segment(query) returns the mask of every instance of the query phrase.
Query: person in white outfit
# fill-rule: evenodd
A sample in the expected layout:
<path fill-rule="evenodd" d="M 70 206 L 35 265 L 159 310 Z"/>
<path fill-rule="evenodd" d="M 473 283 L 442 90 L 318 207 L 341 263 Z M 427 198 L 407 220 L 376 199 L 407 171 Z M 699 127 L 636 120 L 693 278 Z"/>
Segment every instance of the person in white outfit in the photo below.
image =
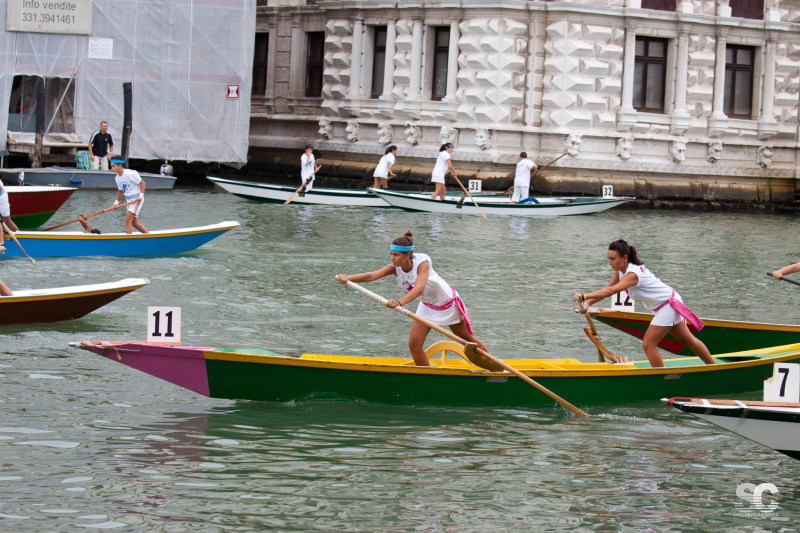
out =
<path fill-rule="evenodd" d="M 348 281 L 359 282 L 369 282 L 391 275 L 396 276 L 399 285 L 408 292 L 398 299 L 390 299 L 385 307 L 393 308 L 406 305 L 419 297 L 420 301 L 415 314 L 438 326 L 449 326 L 452 332 L 463 339 L 477 344 L 480 349 L 489 352 L 484 343 L 474 336 L 466 309 L 457 291 L 444 280 L 434 271 L 431 258 L 425 254 L 414 252 L 413 234 L 408 230 L 403 236 L 394 240 L 390 247 L 391 263 L 376 271 L 351 275 L 339 274 L 336 279 L 346 286 Z M 430 366 L 430 362 L 424 350 L 424 342 L 431 328 L 419 321 L 413 321 L 408 343 L 414 362 L 419 366 Z"/>
<path fill-rule="evenodd" d="M 581 313 L 586 313 L 589 305 L 620 292 L 625 291 L 633 298 L 642 302 L 644 306 L 656 314 L 653 318 L 643 338 L 642 347 L 652 367 L 664 367 L 663 360 L 658 350 L 658 345 L 668 333 L 688 348 L 707 364 L 716 363 L 704 343 L 695 337 L 687 324 L 687 319 L 695 331 L 699 331 L 705 324 L 684 305 L 681 298 L 672 287 L 664 283 L 647 269 L 639 258 L 636 249 L 623 240 L 614 240 L 608 247 L 607 257 L 614 274 L 610 282 L 602 289 L 585 294 L 575 293 L 572 298 L 578 305 Z"/>
<path fill-rule="evenodd" d="M 396 145 L 391 145 L 386 149 L 385 153 L 381 158 L 373 174 L 374 179 L 373 188 L 388 188 L 388 177 L 395 177 L 395 175 L 392 171 L 392 167 L 394 164 L 398 149 Z"/>
<path fill-rule="evenodd" d="M 305 191 L 309 191 L 313 188 L 314 177 L 316 173 L 320 168 L 320 166 L 316 165 L 315 158 L 313 154 L 313 146 L 309 144 L 305 144 L 305 153 L 301 157 L 301 184 L 304 184 Z"/>
<path fill-rule="evenodd" d="M 511 202 L 516 203 L 529 197 L 529 190 L 532 168 L 535 176 L 538 171 L 538 165 L 527 158 L 527 152 L 520 152 L 520 160 L 516 166 L 513 193 Z"/>
<path fill-rule="evenodd" d="M 120 200 L 124 197 L 126 203 L 136 199 L 138 201 L 127 206 L 126 221 L 126 234 L 132 234 L 134 227 L 142 233 L 149 233 L 148 229 L 140 223 L 138 216 L 144 201 L 145 183 L 137 171 L 124 168 L 125 159 L 118 155 L 114 155 L 111 159 L 111 170 L 116 174 L 115 179 L 117 185 L 118 191 L 116 198 L 112 207 L 116 207 L 120 205 Z"/>
<path fill-rule="evenodd" d="M 445 176 L 448 170 L 455 179 L 457 176 L 456 172 L 451 163 L 451 157 L 454 147 L 453 143 L 446 143 L 441 146 L 431 177 L 431 182 L 435 184 L 435 190 L 431 198 L 435 200 L 438 196 L 441 200 L 444 200 L 446 191 L 445 182 Z"/>
<path fill-rule="evenodd" d="M 0 181 L 0 221 L 4 222 L 10 231 L 15 232 L 19 231 L 18 227 L 11 218 L 11 213 L 9 197 L 6 189 Z M 0 239 L 0 245 L 3 243 Z"/>

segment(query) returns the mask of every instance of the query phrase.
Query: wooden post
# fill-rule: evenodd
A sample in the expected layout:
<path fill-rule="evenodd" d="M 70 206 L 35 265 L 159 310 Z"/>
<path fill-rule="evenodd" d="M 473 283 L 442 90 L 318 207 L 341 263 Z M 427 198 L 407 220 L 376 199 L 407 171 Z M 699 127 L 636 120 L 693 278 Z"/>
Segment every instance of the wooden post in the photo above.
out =
<path fill-rule="evenodd" d="M 129 153 L 130 139 L 132 132 L 132 82 L 127 82 L 123 84 L 124 111 L 123 120 L 122 147 L 121 154 L 124 160 L 126 160 L 125 167 L 129 167 L 127 161 Z"/>
<path fill-rule="evenodd" d="M 36 107 L 37 111 L 36 118 L 36 129 L 34 151 L 32 165 L 33 168 L 42 168 L 42 150 L 45 127 L 46 100 L 45 93 L 45 85 L 44 78 L 38 77 L 36 87 Z"/>

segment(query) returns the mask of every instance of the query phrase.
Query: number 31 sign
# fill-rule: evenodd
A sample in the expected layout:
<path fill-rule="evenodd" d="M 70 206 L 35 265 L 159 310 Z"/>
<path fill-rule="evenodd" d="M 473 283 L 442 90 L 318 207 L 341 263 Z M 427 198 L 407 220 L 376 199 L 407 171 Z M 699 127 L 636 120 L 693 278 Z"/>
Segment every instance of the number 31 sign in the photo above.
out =
<path fill-rule="evenodd" d="M 156 307 L 148 306 L 147 335 L 147 341 L 150 342 L 175 344 L 180 343 L 181 331 L 181 307 Z"/>

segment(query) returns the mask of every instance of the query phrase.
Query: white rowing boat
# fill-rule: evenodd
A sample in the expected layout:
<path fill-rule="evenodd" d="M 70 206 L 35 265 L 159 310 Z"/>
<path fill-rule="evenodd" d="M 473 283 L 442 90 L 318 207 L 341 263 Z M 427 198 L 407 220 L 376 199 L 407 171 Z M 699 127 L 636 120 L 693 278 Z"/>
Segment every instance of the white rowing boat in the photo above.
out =
<path fill-rule="evenodd" d="M 291 204 L 310 204 L 348 206 L 379 207 L 390 207 L 387 203 L 377 196 L 366 190 L 349 189 L 315 188 L 302 195 L 298 194 L 293 197 Z M 206 177 L 212 182 L 234 195 L 251 200 L 263 202 L 284 204 L 296 191 L 298 187 L 227 179 L 214 177 Z"/>
<path fill-rule="evenodd" d="M 570 215 L 585 215 L 601 212 L 631 201 L 634 197 L 531 197 L 522 203 L 512 204 L 508 197 L 500 195 L 479 194 L 473 195 L 474 200 L 466 195 L 448 193 L 445 200 L 431 199 L 431 193 L 404 192 L 370 188 L 369 190 L 392 206 L 407 210 L 446 214 L 481 215 L 481 211 L 488 215 L 543 217 Z"/>

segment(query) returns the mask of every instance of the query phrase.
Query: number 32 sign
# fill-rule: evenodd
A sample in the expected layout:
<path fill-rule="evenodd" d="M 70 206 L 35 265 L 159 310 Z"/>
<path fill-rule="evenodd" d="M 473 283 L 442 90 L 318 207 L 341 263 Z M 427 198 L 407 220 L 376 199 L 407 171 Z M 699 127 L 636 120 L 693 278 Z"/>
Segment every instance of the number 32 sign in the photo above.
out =
<path fill-rule="evenodd" d="M 180 343 L 181 331 L 181 307 L 156 307 L 148 306 L 147 333 L 147 341 L 150 342 L 175 344 Z"/>

